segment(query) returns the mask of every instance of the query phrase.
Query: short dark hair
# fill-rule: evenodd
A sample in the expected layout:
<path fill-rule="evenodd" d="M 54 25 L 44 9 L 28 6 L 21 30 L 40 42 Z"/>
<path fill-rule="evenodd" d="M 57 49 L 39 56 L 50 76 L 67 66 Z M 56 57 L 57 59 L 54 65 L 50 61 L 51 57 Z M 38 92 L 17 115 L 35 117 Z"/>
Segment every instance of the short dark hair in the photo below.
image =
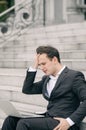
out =
<path fill-rule="evenodd" d="M 60 58 L 59 51 L 55 48 L 51 46 L 39 46 L 36 50 L 37 54 L 43 54 L 43 53 L 47 54 L 48 58 L 52 59 L 54 56 L 57 58 L 59 63 L 60 63 Z"/>

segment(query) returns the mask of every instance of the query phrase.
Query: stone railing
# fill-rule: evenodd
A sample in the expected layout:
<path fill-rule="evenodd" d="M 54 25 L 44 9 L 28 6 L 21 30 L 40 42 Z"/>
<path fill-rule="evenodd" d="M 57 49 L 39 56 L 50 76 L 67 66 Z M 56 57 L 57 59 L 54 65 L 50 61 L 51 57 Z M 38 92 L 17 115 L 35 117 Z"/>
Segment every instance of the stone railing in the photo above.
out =
<path fill-rule="evenodd" d="M 0 14 L 0 18 L 1 17 L 9 13 L 13 10 L 15 11 L 13 15 L 12 13 L 5 23 L 0 23 L 0 40 L 1 38 L 0 42 L 1 40 L 0 46 L 3 46 L 10 38 L 12 38 L 10 39 L 15 38 L 15 34 L 17 38 L 17 36 L 21 35 L 21 30 L 23 30 L 25 28 L 29 27 L 29 28 L 33 26 L 35 24 L 37 25 L 39 22 L 42 26 L 43 24 L 43 7 L 40 7 L 43 5 L 43 1 L 39 0 L 31 0 L 27 1 L 24 1 L 16 4 L 7 10 Z"/>

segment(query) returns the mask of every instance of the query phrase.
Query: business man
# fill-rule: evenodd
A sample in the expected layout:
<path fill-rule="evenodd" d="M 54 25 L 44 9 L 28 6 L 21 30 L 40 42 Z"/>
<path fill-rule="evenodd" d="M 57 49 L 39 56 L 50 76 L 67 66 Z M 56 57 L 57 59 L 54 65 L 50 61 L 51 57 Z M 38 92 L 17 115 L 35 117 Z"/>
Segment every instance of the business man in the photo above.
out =
<path fill-rule="evenodd" d="M 62 65 L 60 59 L 59 53 L 57 49 L 53 47 L 49 46 L 39 46 L 36 50 L 36 56 L 34 64 L 34 66 L 29 68 L 27 71 L 27 74 L 24 82 L 23 89 L 23 93 L 28 94 L 43 94 L 44 97 L 49 103 L 47 107 L 47 110 L 43 117 L 35 117 L 23 119 L 15 117 L 7 117 L 3 124 L 2 130 L 79 130 L 79 125 L 80 123 L 86 115 L 86 82 L 84 76 L 81 72 L 72 70 L 67 67 Z M 34 82 L 36 74 L 38 68 L 42 70 L 45 74 L 39 82 Z"/>

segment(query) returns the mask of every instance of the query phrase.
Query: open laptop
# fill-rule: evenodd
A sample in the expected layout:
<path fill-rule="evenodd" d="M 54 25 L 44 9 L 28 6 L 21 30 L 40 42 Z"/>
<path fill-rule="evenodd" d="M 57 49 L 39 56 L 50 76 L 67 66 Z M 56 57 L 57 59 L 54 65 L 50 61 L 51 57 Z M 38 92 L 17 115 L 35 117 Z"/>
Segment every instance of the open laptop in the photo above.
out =
<path fill-rule="evenodd" d="M 0 100 L 0 109 L 7 115 L 18 117 L 24 118 L 33 117 L 44 117 L 44 115 L 39 113 L 35 113 L 34 111 L 34 113 L 32 112 L 31 111 L 29 115 L 23 114 L 20 113 L 10 101 L 6 100 Z"/>

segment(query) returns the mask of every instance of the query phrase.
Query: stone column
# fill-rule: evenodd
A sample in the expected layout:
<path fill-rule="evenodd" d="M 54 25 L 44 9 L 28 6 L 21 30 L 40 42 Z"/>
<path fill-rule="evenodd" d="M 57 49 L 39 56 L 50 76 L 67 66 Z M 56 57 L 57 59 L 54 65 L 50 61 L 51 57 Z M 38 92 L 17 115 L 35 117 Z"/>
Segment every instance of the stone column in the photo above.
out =
<path fill-rule="evenodd" d="M 66 22 L 67 18 L 66 13 L 66 0 L 50 0 L 48 1 L 46 0 L 46 24 L 57 24 Z"/>
<path fill-rule="evenodd" d="M 64 9 L 66 9 L 65 5 L 66 7 L 66 1 L 64 0 L 57 0 L 59 1 L 55 0 L 54 6 L 55 8 L 55 23 L 59 24 L 60 23 L 64 23 L 65 21 L 65 17 L 67 17 L 63 15 L 66 15 L 64 11 L 67 11 Z"/>
<path fill-rule="evenodd" d="M 54 23 L 55 17 L 54 3 L 54 0 L 46 0 L 45 5 L 45 12 L 46 10 L 45 14 L 45 18 L 46 24 L 50 24 Z"/>

